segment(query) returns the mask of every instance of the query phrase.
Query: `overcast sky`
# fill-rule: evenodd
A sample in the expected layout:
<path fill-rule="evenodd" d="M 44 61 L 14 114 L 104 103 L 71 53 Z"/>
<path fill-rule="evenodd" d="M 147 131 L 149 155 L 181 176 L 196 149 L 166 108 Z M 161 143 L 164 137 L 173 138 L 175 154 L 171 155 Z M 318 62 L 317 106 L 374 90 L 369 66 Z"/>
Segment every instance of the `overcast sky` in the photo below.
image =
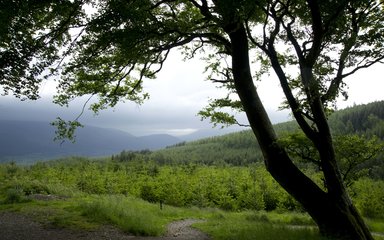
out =
<path fill-rule="evenodd" d="M 216 88 L 217 85 L 205 80 L 203 63 L 198 59 L 189 60 L 185 63 L 178 54 L 173 54 L 166 63 L 162 71 L 155 80 L 149 80 L 144 83 L 144 90 L 150 94 L 150 99 L 140 106 L 132 103 L 119 104 L 115 109 L 103 111 L 97 116 L 93 116 L 93 112 L 86 111 L 80 120 L 83 124 L 120 129 L 138 136 L 165 133 L 178 136 L 203 129 L 211 129 L 213 125 L 206 121 L 200 121 L 200 117 L 196 115 L 207 103 L 209 98 L 215 98 L 225 96 L 223 90 Z M 69 108 L 61 108 L 51 103 L 54 86 L 51 82 L 44 82 L 41 89 L 41 99 L 34 101 L 21 101 L 12 97 L 0 96 L 0 119 L 15 120 L 53 121 L 58 116 L 68 120 L 74 120 L 81 110 L 81 106 L 85 99 L 80 99 L 71 104 Z M 349 101 L 339 101 L 339 108 L 343 108 L 357 104 L 367 103 L 384 99 L 383 89 L 384 85 L 384 65 L 376 65 L 367 70 L 363 70 L 346 80 L 349 87 Z M 258 90 L 271 118 L 274 123 L 285 121 L 289 119 L 288 112 L 278 111 L 278 107 L 284 98 L 276 79 L 273 73 L 266 80 L 258 84 Z M 244 116 L 240 114 L 239 119 L 241 123 L 247 123 Z"/>

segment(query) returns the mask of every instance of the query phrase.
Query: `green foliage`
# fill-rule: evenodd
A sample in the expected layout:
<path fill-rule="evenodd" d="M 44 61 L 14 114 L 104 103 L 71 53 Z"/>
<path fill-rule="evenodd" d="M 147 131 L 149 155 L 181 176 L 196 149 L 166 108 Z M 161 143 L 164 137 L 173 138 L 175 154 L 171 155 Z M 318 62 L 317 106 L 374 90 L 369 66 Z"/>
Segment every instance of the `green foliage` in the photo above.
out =
<path fill-rule="evenodd" d="M 347 185 L 351 185 L 354 181 L 361 177 L 369 174 L 369 162 L 377 157 L 378 155 L 383 153 L 384 147 L 384 143 L 375 137 L 368 139 L 362 136 L 355 134 L 349 134 L 347 135 L 338 135 L 334 137 L 335 154 L 339 164 L 343 180 Z M 321 169 L 321 164 L 319 155 L 313 143 L 301 132 L 296 132 L 292 133 L 286 133 L 279 141 L 299 164 L 305 164 L 312 163 L 319 169 Z"/>
<path fill-rule="evenodd" d="M 69 33 L 70 28 L 81 25 L 81 17 L 84 16 L 82 5 L 85 1 L 72 1 L 66 0 L 62 1 L 48 0 L 37 1 L 31 0 L 10 0 L 10 1 L 0 1 L 0 19 L 2 23 L 0 27 L 0 82 L 4 94 L 12 94 L 19 98 L 37 99 L 39 86 L 41 80 L 49 75 L 49 71 L 44 71 L 50 67 L 54 68 L 53 64 L 59 60 L 58 55 L 63 45 L 69 43 L 71 40 Z"/>
<path fill-rule="evenodd" d="M 57 141 L 65 141 L 63 140 L 68 139 L 71 140 L 74 144 L 75 140 L 75 132 L 79 127 L 83 127 L 84 126 L 77 121 L 78 120 L 72 121 L 65 121 L 59 117 L 55 120 L 57 121 L 52 122 L 51 125 L 57 128 L 55 132 L 55 136 L 54 140 Z"/>
<path fill-rule="evenodd" d="M 114 160 L 119 161 L 127 161 L 136 160 L 145 161 L 152 160 L 160 164 L 194 164 L 219 165 L 226 164 L 234 166 L 247 166 L 251 164 L 262 162 L 263 156 L 252 131 L 245 130 L 240 132 L 228 134 L 223 136 L 213 137 L 191 142 L 183 142 L 152 153 L 146 150 L 137 152 L 129 151 L 124 151 L 117 155 L 113 156 Z M 381 140 L 384 135 L 377 135 L 378 139 L 372 133 L 372 129 L 380 129 L 382 119 L 376 119 L 374 123 L 370 120 L 374 113 L 379 112 L 384 109 L 384 102 L 376 102 L 374 103 L 338 111 L 331 115 L 329 119 L 332 129 L 335 134 L 335 147 L 342 165 L 348 170 L 347 158 L 351 160 L 352 158 L 356 157 L 360 160 L 359 164 L 355 164 L 355 170 L 369 169 L 368 173 L 372 177 L 380 178 L 384 177 L 384 172 L 381 150 L 380 152 Z M 293 121 L 274 125 L 275 130 L 280 137 L 280 141 L 294 157 L 302 156 L 305 160 L 318 164 L 319 158 L 317 151 L 313 145 L 302 133 L 298 132 L 298 125 Z M 363 119 L 359 128 L 361 130 L 355 131 L 352 127 L 348 132 L 345 128 L 344 123 L 354 118 Z M 354 155 L 350 154 L 360 152 L 360 156 Z M 304 161 L 296 161 L 300 164 L 304 164 Z M 370 161 L 366 158 L 371 155 Z"/>
<path fill-rule="evenodd" d="M 233 133 L 218 137 L 214 137 L 200 140 L 185 144 L 183 146 L 171 147 L 158 151 L 165 159 L 171 163 L 200 163 L 212 165 L 228 164 L 238 166 L 246 166 L 250 164 L 257 163 L 262 161 L 262 155 L 252 131 L 243 131 L 241 132 Z"/>
<path fill-rule="evenodd" d="M 225 99 L 219 99 L 211 100 L 208 107 L 206 107 L 197 114 L 201 116 L 202 120 L 209 118 L 211 123 L 216 127 L 218 124 L 223 126 L 228 126 L 237 124 L 241 126 L 241 125 L 245 125 L 240 123 L 235 118 L 234 114 L 230 113 L 229 111 L 240 113 L 244 111 L 242 104 L 239 100 L 231 100 L 228 95 Z M 227 112 L 223 111 L 227 108 Z"/>
<path fill-rule="evenodd" d="M 249 209 L 260 210 L 264 209 L 271 210 L 280 208 L 293 210 L 301 208 L 290 198 L 285 193 L 269 175 L 263 167 L 256 165 L 248 167 L 240 167 L 191 165 L 158 165 L 154 162 L 141 161 L 117 162 L 109 160 L 99 161 L 91 161 L 86 159 L 69 160 L 43 163 L 21 168 L 25 173 L 12 180 L 8 180 L 8 186 L 13 187 L 18 185 L 25 195 L 40 194 L 61 194 L 57 191 L 64 191 L 69 194 L 78 191 L 89 194 L 120 194 L 136 196 L 153 203 L 162 202 L 169 205 L 182 206 L 216 207 L 228 210 L 234 210 Z M 59 188 L 59 184 L 64 185 L 65 189 Z"/>
<path fill-rule="evenodd" d="M 313 163 L 319 166 L 320 164 L 320 159 L 319 154 L 316 148 L 312 142 L 305 136 L 303 132 L 299 132 L 298 131 L 294 132 L 288 132 L 284 134 L 282 134 L 282 136 L 279 140 L 279 142 L 287 151 L 294 159 L 299 161 L 300 162 L 306 162 Z"/>
<path fill-rule="evenodd" d="M 376 136 L 380 138 L 380 139 L 384 139 L 384 112 L 383 101 L 378 101 L 367 104 L 358 105 L 334 112 L 331 116 L 329 120 L 331 126 L 334 133 L 340 135 L 354 133 L 360 134 L 368 136 Z"/>
<path fill-rule="evenodd" d="M 69 159 L 42 163 L 23 167 L 11 164 L 18 174 L 11 179 L 6 175 L 0 174 L 0 181 L 4 183 L 1 189 L 3 201 L 11 202 L 20 201 L 34 194 L 52 194 L 66 197 L 81 194 L 119 194 L 141 198 L 158 206 L 160 202 L 164 204 L 183 207 L 195 206 L 200 207 L 213 207 L 231 211 L 250 210 L 265 210 L 270 211 L 275 210 L 280 212 L 293 211 L 303 211 L 302 207 L 287 193 L 280 187 L 260 164 L 254 164 L 247 167 L 223 166 L 207 166 L 194 164 L 184 165 L 159 165 L 152 161 L 135 160 L 120 162 L 105 160 L 92 161 L 84 158 Z M 381 181 L 366 180 L 354 180 L 351 191 L 358 207 L 364 215 L 372 217 L 381 217 L 382 196 Z M 321 185 L 321 181 L 316 172 L 307 171 L 309 175 Z M 0 168 L 0 173 L 7 169 L 11 165 L 3 164 Z"/>
<path fill-rule="evenodd" d="M 142 199 L 152 203 L 154 203 L 162 201 L 160 195 L 161 194 L 154 184 L 146 184 L 141 186 L 140 193 L 139 197 Z"/>
<path fill-rule="evenodd" d="M 25 197 L 25 192 L 24 194 L 23 189 L 19 188 L 10 188 L 6 191 L 5 196 L 3 203 L 6 204 L 20 203 L 28 201 Z"/>
<path fill-rule="evenodd" d="M 377 218 L 384 219 L 384 181 L 373 181 L 367 178 L 363 178 L 357 181 L 356 181 L 351 190 L 353 196 L 355 200 L 356 205 L 363 215 L 372 218 Z"/>
<path fill-rule="evenodd" d="M 153 161 L 159 164 L 180 164 L 193 165 L 197 164 L 214 165 L 224 165 L 226 164 L 238 166 L 245 166 L 262 161 L 262 154 L 251 131 L 243 131 L 222 136 L 209 138 L 186 143 L 184 142 L 153 152 L 145 150 L 143 151 L 124 151 L 117 155 L 112 156 L 115 161 Z"/>
<path fill-rule="evenodd" d="M 367 176 L 369 173 L 369 169 L 363 167 L 368 162 L 384 152 L 384 143 L 376 137 L 369 139 L 356 135 L 343 135 L 335 137 L 335 145 L 337 157 L 343 175 L 343 179 L 348 186 L 355 180 L 363 176 Z"/>
<path fill-rule="evenodd" d="M 290 225 L 311 226 L 315 225 L 310 217 L 304 213 L 298 203 L 273 180 L 263 167 L 255 164 L 248 167 L 189 165 L 157 165 L 153 162 L 141 161 L 118 162 L 109 160 L 92 161 L 84 158 L 73 158 L 35 164 L 30 166 L 22 166 L 7 164 L 0 164 L 0 180 L 3 184 L 0 190 L 1 203 L 15 203 L 2 206 L 10 208 L 16 203 L 24 204 L 29 201 L 28 205 L 20 205 L 23 211 L 56 225 L 77 228 L 95 228 L 97 224 L 112 224 L 125 231 L 139 235 L 163 235 L 166 224 L 172 221 L 185 218 L 205 218 L 207 222 L 195 225 L 211 235 L 216 239 L 247 239 L 256 237 L 263 239 L 278 239 L 283 236 L 287 239 L 321 239 L 317 231 L 311 228 L 293 227 Z M 355 181 L 350 190 L 358 209 L 368 218 L 383 219 L 383 182 L 363 178 Z M 72 197 L 65 200 L 57 200 L 50 202 L 38 202 L 27 199 L 35 193 Z M 139 199 L 145 186 L 150 186 L 153 204 Z M 382 232 L 381 221 L 372 219 L 368 223 L 375 231 Z M 3 174 L 12 165 L 12 178 Z M 192 207 L 183 209 L 175 208 L 169 205 Z M 81 180 L 87 183 L 82 186 L 76 184 Z M 208 210 L 200 210 L 195 207 L 208 207 Z M 212 208 L 220 208 L 227 211 L 212 210 Z M 163 210 L 160 209 L 160 199 L 163 203 Z M 157 174 L 150 173 L 156 168 Z"/>

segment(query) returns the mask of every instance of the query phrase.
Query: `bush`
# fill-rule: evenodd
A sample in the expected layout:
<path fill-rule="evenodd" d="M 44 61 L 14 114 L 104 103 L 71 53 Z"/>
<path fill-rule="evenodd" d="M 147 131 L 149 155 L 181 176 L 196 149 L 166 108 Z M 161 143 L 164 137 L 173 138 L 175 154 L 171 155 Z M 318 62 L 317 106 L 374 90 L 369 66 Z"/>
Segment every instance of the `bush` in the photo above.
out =
<path fill-rule="evenodd" d="M 23 183 L 22 186 L 25 195 L 40 194 L 49 194 L 51 193 L 47 186 L 47 184 L 45 184 L 37 180 L 33 180 L 33 181 Z"/>
<path fill-rule="evenodd" d="M 25 195 L 24 191 L 20 188 L 9 188 L 6 192 L 4 203 L 7 204 L 19 203 L 28 201 L 28 200 L 25 196 Z"/>
<path fill-rule="evenodd" d="M 160 199 L 158 195 L 154 186 L 150 185 L 143 185 L 141 188 L 140 194 L 140 198 L 151 203 L 154 203 L 160 201 Z"/>
<path fill-rule="evenodd" d="M 354 201 L 357 207 L 365 217 L 376 218 L 384 218 L 384 181 L 376 181 L 369 179 L 365 178 L 359 180 L 353 184 L 351 189 Z"/>

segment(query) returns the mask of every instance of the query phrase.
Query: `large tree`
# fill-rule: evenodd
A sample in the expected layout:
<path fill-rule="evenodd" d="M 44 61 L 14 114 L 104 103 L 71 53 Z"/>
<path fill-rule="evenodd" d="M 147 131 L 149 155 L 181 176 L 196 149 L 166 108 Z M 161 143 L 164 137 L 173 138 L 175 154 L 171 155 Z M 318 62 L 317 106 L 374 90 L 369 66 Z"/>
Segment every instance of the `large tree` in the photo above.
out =
<path fill-rule="evenodd" d="M 43 77 L 56 78 L 59 84 L 55 102 L 65 106 L 72 99 L 82 95 L 97 96 L 99 101 L 90 107 L 95 111 L 112 106 L 123 100 L 141 101 L 147 97 L 142 92 L 142 82 L 147 78 L 154 78 L 161 69 L 171 50 L 180 47 L 188 59 L 203 53 L 209 72 L 209 78 L 228 89 L 228 96 L 223 99 L 215 99 L 200 113 L 205 117 L 210 117 L 213 122 L 226 123 L 237 123 L 236 119 L 227 112 L 220 112 L 219 108 L 228 107 L 245 112 L 263 153 L 266 167 L 283 188 L 299 201 L 317 223 L 322 234 L 339 239 L 373 239 L 363 220 L 350 200 L 340 172 L 327 119 L 339 94 L 347 96 L 344 90 L 346 77 L 383 60 L 384 56 L 384 30 L 381 4 L 376 0 L 211 0 L 44 0 L 9 0 L 0 2 L 2 22 L 0 30 L 0 83 L 5 91 L 19 97 L 36 98 L 39 83 Z M 269 81 L 266 72 L 272 68 L 277 76 L 286 98 L 283 106 L 292 110 L 292 114 L 305 135 L 313 144 L 317 151 L 327 190 L 320 188 L 295 165 L 284 147 L 279 142 L 255 86 L 255 80 Z M 252 75 L 251 67 L 254 62 L 258 70 Z"/>

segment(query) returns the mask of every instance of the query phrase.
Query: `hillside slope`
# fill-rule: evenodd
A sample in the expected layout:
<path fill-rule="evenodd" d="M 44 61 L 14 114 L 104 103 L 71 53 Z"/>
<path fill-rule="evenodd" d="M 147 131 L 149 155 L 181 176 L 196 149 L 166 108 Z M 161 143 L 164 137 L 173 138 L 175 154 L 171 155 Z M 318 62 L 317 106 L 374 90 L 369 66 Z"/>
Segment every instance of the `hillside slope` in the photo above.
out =
<path fill-rule="evenodd" d="M 19 121 L 0 121 L 0 162 L 9 161 L 13 160 L 18 162 L 25 161 L 29 161 L 42 160 L 72 155 L 93 156 L 104 156 L 113 154 L 121 151 L 125 149 L 134 150 L 151 149 L 151 150 L 163 148 L 181 141 L 180 139 L 169 135 L 153 135 L 142 137 L 137 137 L 122 131 L 88 126 L 79 129 L 76 133 L 76 142 L 72 143 L 68 141 L 61 144 L 53 141 L 55 129 L 49 123 L 43 122 Z"/>
<path fill-rule="evenodd" d="M 181 163 L 225 164 L 236 165 L 245 165 L 262 161 L 262 154 L 258 146 L 254 134 L 249 130 L 245 130 L 239 132 L 228 134 L 222 136 L 207 138 L 191 142 L 184 142 L 152 153 L 152 158 L 158 162 L 163 163 L 172 163 L 176 162 Z M 384 140 L 384 101 L 379 102 L 374 102 L 369 104 L 356 106 L 335 112 L 329 118 L 330 125 L 334 134 L 348 134 L 355 133 L 364 135 L 368 137 L 375 135 Z M 277 133 L 280 134 L 286 132 L 290 132 L 298 130 L 297 122 L 291 121 L 274 125 Z"/>

